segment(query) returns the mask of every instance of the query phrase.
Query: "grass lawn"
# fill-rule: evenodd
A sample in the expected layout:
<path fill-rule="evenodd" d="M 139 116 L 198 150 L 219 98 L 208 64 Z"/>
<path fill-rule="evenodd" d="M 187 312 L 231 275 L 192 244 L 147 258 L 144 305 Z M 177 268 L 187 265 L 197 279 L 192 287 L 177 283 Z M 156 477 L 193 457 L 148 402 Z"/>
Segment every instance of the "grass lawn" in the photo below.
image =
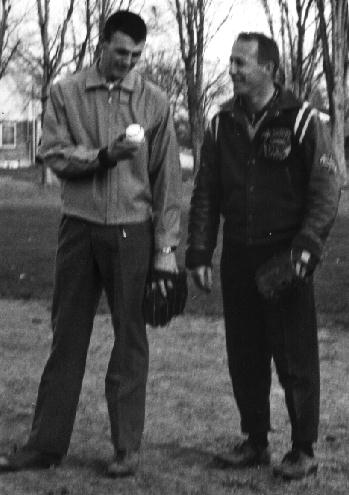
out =
<path fill-rule="evenodd" d="M 175 319 L 167 329 L 149 329 L 150 353 L 150 369 L 147 396 L 147 410 L 141 467 L 135 479 L 111 480 L 104 477 L 105 466 L 112 454 L 106 405 L 104 398 L 104 377 L 112 345 L 112 333 L 109 315 L 98 315 L 96 319 L 78 411 L 69 453 L 59 469 L 40 472 L 24 472 L 0 476 L 0 495 L 108 495 L 115 493 L 122 495 L 148 494 L 153 495 L 249 495 L 253 494 L 276 495 L 344 495 L 349 494 L 349 444 L 348 419 L 349 392 L 347 387 L 349 347 L 349 335 L 333 327 L 321 328 L 320 338 L 322 382 L 321 423 L 317 453 L 320 464 L 318 477 L 286 484 L 273 479 L 269 469 L 223 470 L 213 467 L 212 458 L 215 453 L 228 451 L 239 438 L 239 421 L 228 376 L 225 352 L 223 323 L 220 318 L 205 318 L 188 315 Z M 50 315 L 43 301 L 0 301 L 0 313 L 5 322 L 0 333 L 1 362 L 0 409 L 0 451 L 7 451 L 14 442 L 21 444 L 25 441 L 31 422 L 39 377 L 50 346 L 51 336 L 49 331 Z M 271 400 L 273 430 L 270 437 L 275 462 L 279 460 L 289 446 L 289 424 L 284 405 L 283 393 L 274 376 Z"/>
<path fill-rule="evenodd" d="M 112 454 L 106 405 L 104 398 L 104 378 L 112 345 L 112 333 L 109 315 L 103 312 L 103 305 L 96 319 L 74 431 L 68 455 L 60 468 L 41 472 L 24 472 L 0 476 L 0 495 L 144 495 L 252 495 L 347 495 L 349 490 L 349 332 L 343 331 L 349 324 L 348 274 L 349 230 L 349 193 L 345 190 L 337 222 L 327 245 L 325 259 L 317 274 L 317 290 L 320 325 L 319 331 L 322 387 L 320 428 L 317 452 L 320 464 L 319 475 L 299 482 L 284 483 L 272 478 L 270 469 L 223 470 L 213 467 L 212 457 L 215 453 L 227 451 L 239 437 L 239 420 L 231 389 L 227 368 L 218 276 L 219 247 L 214 259 L 215 283 L 211 296 L 200 294 L 191 286 L 186 314 L 175 320 L 165 329 L 149 329 L 150 355 L 150 369 L 147 396 L 147 414 L 140 470 L 134 479 L 110 480 L 104 477 L 105 465 Z M 51 344 L 49 304 L 52 291 L 52 275 L 59 216 L 59 194 L 56 188 L 44 191 L 29 180 L 18 182 L 16 177 L 9 179 L 0 175 L 0 351 L 0 451 L 7 451 L 14 442 L 20 445 L 25 441 L 30 427 L 39 378 Z M 284 404 L 283 393 L 274 375 L 271 399 L 272 423 L 271 444 L 275 461 L 279 461 L 289 446 L 289 423 Z M 188 180 L 184 185 L 183 239 L 179 251 L 179 260 L 183 261 L 188 203 L 192 185 Z"/>

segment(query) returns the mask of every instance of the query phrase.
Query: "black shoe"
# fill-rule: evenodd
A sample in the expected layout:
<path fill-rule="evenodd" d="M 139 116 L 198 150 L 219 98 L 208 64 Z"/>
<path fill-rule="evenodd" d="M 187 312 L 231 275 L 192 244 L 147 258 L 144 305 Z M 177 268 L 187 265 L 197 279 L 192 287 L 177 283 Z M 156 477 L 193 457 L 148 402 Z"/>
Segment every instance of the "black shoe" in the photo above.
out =
<path fill-rule="evenodd" d="M 259 446 L 253 443 L 250 439 L 246 439 L 235 447 L 231 453 L 216 456 L 215 460 L 215 464 L 219 464 L 221 468 L 228 467 L 238 468 L 265 465 L 269 465 L 271 460 L 270 450 L 268 446 Z"/>
<path fill-rule="evenodd" d="M 139 451 L 117 451 L 112 461 L 107 468 L 107 475 L 114 478 L 119 477 L 133 476 L 136 472 L 138 468 L 139 462 Z"/>
<path fill-rule="evenodd" d="M 298 449 L 294 448 L 287 453 L 284 457 L 282 461 L 279 465 L 274 467 L 273 472 L 274 476 L 281 477 L 286 480 L 298 480 L 306 477 L 312 474 L 316 474 L 318 467 L 318 463 L 316 459 L 312 456 L 307 455 L 306 453 Z"/>
<path fill-rule="evenodd" d="M 19 471 L 23 470 L 46 469 L 50 468 L 52 466 L 58 466 L 61 461 L 61 456 L 52 454 L 48 454 L 27 448 L 24 447 L 8 455 L 0 455 L 0 473 Z"/>

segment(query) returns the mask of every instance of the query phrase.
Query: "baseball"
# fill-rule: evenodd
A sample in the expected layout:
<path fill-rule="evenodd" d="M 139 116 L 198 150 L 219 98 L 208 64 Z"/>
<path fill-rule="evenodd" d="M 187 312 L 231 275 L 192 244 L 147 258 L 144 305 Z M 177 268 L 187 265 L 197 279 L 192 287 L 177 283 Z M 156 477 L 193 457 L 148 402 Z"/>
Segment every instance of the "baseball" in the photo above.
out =
<path fill-rule="evenodd" d="M 136 143 L 141 143 L 144 139 L 144 131 L 143 127 L 138 124 L 132 124 L 127 127 L 125 135 L 127 140 Z"/>

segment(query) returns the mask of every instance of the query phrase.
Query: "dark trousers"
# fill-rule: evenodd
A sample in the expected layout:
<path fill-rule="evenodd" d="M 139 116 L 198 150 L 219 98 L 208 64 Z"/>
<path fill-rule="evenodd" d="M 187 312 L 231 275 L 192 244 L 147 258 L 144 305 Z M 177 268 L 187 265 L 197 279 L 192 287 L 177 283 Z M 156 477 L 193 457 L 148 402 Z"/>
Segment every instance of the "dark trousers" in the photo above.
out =
<path fill-rule="evenodd" d="M 152 234 L 150 222 L 128 225 L 123 227 L 98 225 L 71 217 L 63 217 L 59 230 L 54 292 L 52 310 L 53 341 L 50 355 L 43 372 L 39 388 L 34 418 L 28 446 L 43 452 L 64 455 L 68 450 L 85 368 L 86 358 L 95 315 L 102 289 L 105 289 L 111 312 L 115 338 L 105 380 L 105 390 L 110 420 L 112 441 L 116 449 L 135 450 L 139 448 L 144 426 L 146 386 L 149 356 L 148 343 L 142 309 L 142 303 L 152 247 Z"/>
<path fill-rule="evenodd" d="M 267 302 L 260 296 L 256 288 L 255 275 L 257 268 L 276 252 L 286 248 L 286 245 L 246 248 L 230 246 L 224 242 L 221 263 L 221 274 L 226 333 L 226 340 L 229 368 L 234 393 L 241 417 L 241 428 L 244 433 L 252 434 L 270 431 L 270 411 L 271 361 L 273 357 L 280 382 L 285 392 L 285 398 L 292 429 L 292 439 L 294 443 L 307 442 L 314 443 L 317 439 L 319 416 L 319 361 L 316 318 L 312 280 L 297 288 L 291 290 L 275 303 Z"/>

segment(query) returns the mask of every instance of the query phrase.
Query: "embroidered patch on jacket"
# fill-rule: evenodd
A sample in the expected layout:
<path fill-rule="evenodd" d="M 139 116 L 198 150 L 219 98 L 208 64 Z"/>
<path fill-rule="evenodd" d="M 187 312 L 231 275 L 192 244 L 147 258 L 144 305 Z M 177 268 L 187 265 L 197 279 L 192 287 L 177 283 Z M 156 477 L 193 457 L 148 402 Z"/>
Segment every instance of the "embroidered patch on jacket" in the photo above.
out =
<path fill-rule="evenodd" d="M 278 160 L 281 161 L 286 159 L 289 155 L 291 151 L 291 138 L 292 134 L 291 129 L 287 128 L 270 128 L 263 132 L 262 136 L 263 144 L 263 152 L 266 159 Z"/>
<path fill-rule="evenodd" d="M 320 160 L 319 158 L 320 167 L 324 168 L 330 173 L 336 173 L 337 168 L 335 159 L 331 153 L 327 154 L 325 154 L 321 155 Z"/>

